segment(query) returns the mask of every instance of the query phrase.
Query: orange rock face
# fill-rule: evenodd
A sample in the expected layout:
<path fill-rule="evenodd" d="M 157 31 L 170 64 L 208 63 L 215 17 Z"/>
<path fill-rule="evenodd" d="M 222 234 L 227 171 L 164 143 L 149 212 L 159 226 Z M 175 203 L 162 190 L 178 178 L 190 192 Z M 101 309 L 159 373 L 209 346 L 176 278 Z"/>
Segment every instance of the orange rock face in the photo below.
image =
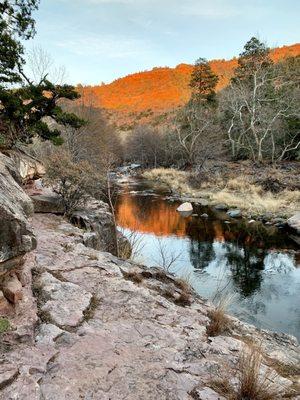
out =
<path fill-rule="evenodd" d="M 92 97 L 94 105 L 118 114 L 118 117 L 128 122 L 135 120 L 142 120 L 173 110 L 187 102 L 190 97 L 190 90 L 189 85 L 190 77 L 193 66 L 186 64 L 181 64 L 174 68 L 163 67 L 136 73 L 116 80 L 110 84 L 98 86 L 87 86 L 83 88 L 84 95 Z M 237 65 L 237 58 L 230 60 L 212 60 L 210 63 L 213 70 L 219 77 L 219 82 L 217 88 L 219 91 L 227 85 Z M 295 56 L 300 54 L 300 44 L 276 48 L 271 51 L 271 57 L 275 62 L 289 56 Z"/>

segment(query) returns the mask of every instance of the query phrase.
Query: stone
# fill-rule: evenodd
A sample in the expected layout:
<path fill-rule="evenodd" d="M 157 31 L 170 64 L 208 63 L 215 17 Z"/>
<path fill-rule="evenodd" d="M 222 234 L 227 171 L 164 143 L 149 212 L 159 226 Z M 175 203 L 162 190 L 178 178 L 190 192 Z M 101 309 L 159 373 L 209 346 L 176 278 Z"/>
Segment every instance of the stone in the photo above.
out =
<path fill-rule="evenodd" d="M 207 213 L 204 213 L 200 215 L 202 216 L 200 217 L 204 218 L 208 218 L 209 217 Z"/>
<path fill-rule="evenodd" d="M 188 217 L 192 215 L 193 211 L 193 207 L 191 203 L 189 202 L 184 202 L 186 203 L 182 203 L 177 209 L 177 210 L 183 218 L 184 217 Z"/>
<path fill-rule="evenodd" d="M 4 295 L 4 294 L 1 289 L 0 292 L 0 316 L 4 316 L 8 315 L 11 311 L 11 306 Z"/>
<path fill-rule="evenodd" d="M 33 202 L 34 206 L 34 212 L 37 213 L 50 213 L 60 215 L 64 214 L 64 208 L 61 200 L 59 196 L 54 194 L 50 194 L 46 195 L 43 194 L 39 195 L 32 195 L 31 198 Z"/>
<path fill-rule="evenodd" d="M 20 185 L 19 176 L 18 172 L 10 158 L 0 153 L 0 219 L 1 223 L 0 232 L 0 275 L 8 270 L 8 265 L 3 265 L 4 262 L 13 259 L 19 264 L 20 260 L 18 256 L 23 255 L 30 251 L 36 247 L 36 241 L 32 230 L 27 220 L 28 216 L 32 215 L 33 211 L 33 205 L 30 199 L 23 190 Z M 10 262 L 9 269 L 14 268 Z"/>
<path fill-rule="evenodd" d="M 231 217 L 232 218 L 237 218 L 241 217 L 242 213 L 241 214 L 241 210 L 237 209 L 232 209 L 227 211 L 227 215 Z"/>
<path fill-rule="evenodd" d="M 56 339 L 61 335 L 65 332 L 64 331 L 56 326 L 57 325 L 49 324 L 41 324 L 39 328 L 38 333 L 36 337 L 36 342 L 40 344 L 53 344 Z"/>
<path fill-rule="evenodd" d="M 226 398 L 220 395 L 215 391 L 212 389 L 208 387 L 204 387 L 200 389 L 195 389 L 193 392 L 196 397 L 193 398 L 196 398 L 198 400 L 226 400 Z"/>
<path fill-rule="evenodd" d="M 4 296 L 12 303 L 15 304 L 19 301 L 22 300 L 23 294 L 22 289 L 22 285 L 21 283 L 15 274 L 11 275 L 8 275 L 5 279 L 3 283 L 1 285 Z"/>
<path fill-rule="evenodd" d="M 69 282 L 63 282 L 57 279 L 49 273 L 45 271 L 39 278 L 38 283 L 42 294 L 47 300 L 41 308 L 42 312 L 48 314 L 52 322 L 60 327 L 76 327 L 81 323 L 84 317 L 84 313 L 87 309 L 89 307 L 92 296 L 91 294 L 77 285 Z"/>
<path fill-rule="evenodd" d="M 299 212 L 287 220 L 287 225 L 294 231 L 299 235 L 300 235 L 300 212 Z"/>
<path fill-rule="evenodd" d="M 100 251 L 106 251 L 116 255 L 117 253 L 116 231 L 115 226 L 111 212 L 110 212 L 107 204 L 101 201 L 91 200 L 84 209 L 73 212 L 70 218 L 71 223 L 89 233 L 93 233 L 96 235 L 86 235 L 85 238 L 86 242 L 93 248 Z"/>
<path fill-rule="evenodd" d="M 38 160 L 32 156 L 29 155 L 20 150 L 7 150 L 7 155 L 13 160 L 16 167 L 21 177 L 23 183 L 31 180 L 38 179 L 44 176 L 46 172 L 44 165 Z"/>
<path fill-rule="evenodd" d="M 0 367 L 0 390 L 4 388 L 8 385 L 11 384 L 18 375 L 19 373 L 18 368 L 12 364 L 2 364 L 1 362 Z"/>
<path fill-rule="evenodd" d="M 225 336 L 207 337 L 206 328 L 210 320 L 208 313 L 212 307 L 208 302 L 190 292 L 191 305 L 183 307 L 177 304 L 172 297 L 172 292 L 177 296 L 186 291 L 174 276 L 166 274 L 159 268 L 147 268 L 130 261 L 121 260 L 108 253 L 85 247 L 72 232 L 78 230 L 58 216 L 35 214 L 32 221 L 38 240 L 38 247 L 34 252 L 26 256 L 35 260 L 34 286 L 42 322 L 37 328 L 35 341 L 18 344 L 14 349 L 1 355 L 1 364 L 18 371 L 0 390 L 1 399 L 99 399 L 107 400 L 136 399 L 150 400 L 157 399 L 187 400 L 194 399 L 226 400 L 209 386 L 214 379 L 234 378 L 237 362 L 248 339 L 260 345 L 264 354 L 271 358 L 274 363 L 291 366 L 292 379 L 296 381 L 296 373 L 300 358 L 299 347 L 295 338 L 287 335 L 260 330 L 229 316 L 231 328 Z M 293 381 L 280 376 L 278 382 L 289 389 Z M 31 321 L 32 326 L 37 326 L 36 321 Z M 72 325 L 61 325 L 71 321 Z"/>
<path fill-rule="evenodd" d="M 228 210 L 228 206 L 225 204 L 216 204 L 214 208 L 219 211 L 226 211 Z"/>

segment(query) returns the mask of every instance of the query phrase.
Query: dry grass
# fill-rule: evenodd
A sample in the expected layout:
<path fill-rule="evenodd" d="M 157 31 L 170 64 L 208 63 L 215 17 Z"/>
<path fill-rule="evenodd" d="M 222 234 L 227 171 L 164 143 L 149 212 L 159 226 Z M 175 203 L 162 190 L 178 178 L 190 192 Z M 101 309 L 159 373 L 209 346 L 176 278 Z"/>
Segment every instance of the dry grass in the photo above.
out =
<path fill-rule="evenodd" d="M 262 359 L 261 352 L 253 347 L 248 348 L 243 351 L 239 360 L 238 371 L 237 375 L 239 384 L 237 393 L 236 400 L 250 399 L 263 400 L 273 400 L 278 398 L 282 393 L 282 388 L 278 387 L 275 383 L 277 375 L 273 370 L 267 369 L 265 373 L 261 373 Z"/>
<path fill-rule="evenodd" d="M 219 288 L 212 301 L 215 303 L 215 308 L 209 311 L 208 315 L 210 318 L 210 322 L 206 329 L 208 336 L 216 336 L 220 335 L 229 331 L 231 325 L 229 317 L 226 315 L 226 311 L 230 305 L 234 302 L 235 298 L 235 294 L 229 294 L 223 293 Z"/>
<path fill-rule="evenodd" d="M 237 385 L 233 385 L 230 383 L 231 377 L 211 382 L 210 387 L 229 400 L 273 400 L 285 398 L 288 394 L 287 388 L 277 383 L 278 375 L 275 371 L 265 367 L 265 371 L 262 364 L 262 356 L 260 350 L 252 346 L 246 348 L 242 351 L 238 361 L 235 377 L 237 381 Z"/>
<path fill-rule="evenodd" d="M 135 271 L 131 271 L 129 272 L 123 271 L 123 275 L 126 280 L 129 280 L 133 282 L 138 284 L 143 282 L 143 278 L 141 274 L 141 273 Z"/>
<path fill-rule="evenodd" d="M 230 326 L 230 322 L 226 314 L 225 315 L 225 310 L 221 308 L 217 308 L 207 313 L 210 318 L 210 322 L 206 329 L 207 335 L 210 336 L 216 336 L 220 335 L 224 333 L 228 330 Z"/>
<path fill-rule="evenodd" d="M 177 192 L 181 194 L 195 192 L 188 183 L 189 172 L 181 171 L 175 169 L 171 169 L 157 168 L 158 169 L 149 170 L 144 172 L 143 175 L 146 179 L 157 181 L 161 182 L 165 184 L 172 190 Z"/>
<path fill-rule="evenodd" d="M 239 177 L 238 178 L 230 179 L 222 190 L 215 193 L 211 193 L 211 200 L 215 203 L 224 203 L 231 207 L 236 207 L 252 213 L 262 213 L 266 212 L 279 213 L 279 212 L 288 214 L 300 208 L 300 191 L 291 191 L 285 190 L 277 194 L 266 192 L 258 185 L 252 183 L 243 178 Z"/>
<path fill-rule="evenodd" d="M 143 176 L 148 179 L 153 180 L 157 180 L 165 184 L 173 190 L 182 195 L 183 194 L 193 197 L 202 197 L 209 198 L 212 204 L 224 203 L 229 207 L 236 207 L 244 211 L 254 214 L 262 214 L 268 212 L 285 216 L 289 216 L 297 210 L 300 210 L 300 190 L 284 190 L 277 193 L 266 191 L 258 184 L 254 184 L 254 177 L 242 175 L 237 177 L 225 180 L 221 176 L 215 177 L 209 181 L 202 182 L 200 190 L 193 189 L 189 183 L 190 177 L 190 173 L 173 169 L 165 169 L 161 168 L 144 172 Z"/>

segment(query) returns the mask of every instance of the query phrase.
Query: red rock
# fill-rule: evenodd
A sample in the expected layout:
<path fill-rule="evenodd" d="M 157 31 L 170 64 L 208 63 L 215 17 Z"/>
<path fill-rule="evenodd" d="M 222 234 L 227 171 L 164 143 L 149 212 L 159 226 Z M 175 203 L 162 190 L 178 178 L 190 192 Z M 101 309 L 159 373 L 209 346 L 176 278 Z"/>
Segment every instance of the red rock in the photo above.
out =
<path fill-rule="evenodd" d="M 7 277 L 3 283 L 2 288 L 4 295 L 8 300 L 14 304 L 15 304 L 23 298 L 22 286 L 16 275 L 15 274 Z"/>

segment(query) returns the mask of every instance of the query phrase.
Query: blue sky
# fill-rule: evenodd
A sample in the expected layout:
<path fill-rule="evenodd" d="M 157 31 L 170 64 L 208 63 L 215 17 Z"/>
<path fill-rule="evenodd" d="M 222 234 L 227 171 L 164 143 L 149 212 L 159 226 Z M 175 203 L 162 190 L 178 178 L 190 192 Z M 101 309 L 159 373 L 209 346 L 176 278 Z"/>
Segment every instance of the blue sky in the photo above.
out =
<path fill-rule="evenodd" d="M 174 66 L 182 62 L 193 63 L 198 57 L 213 58 L 230 58 L 239 53 L 245 43 L 251 36 L 256 35 L 273 47 L 299 42 L 299 29 L 300 2 L 295 0 L 117 0 L 41 0 L 40 10 L 35 14 L 38 34 L 26 47 L 39 46 L 51 54 L 57 64 L 66 66 L 70 83 L 97 84 L 103 81 L 107 83 L 121 76 L 159 66 Z"/>

